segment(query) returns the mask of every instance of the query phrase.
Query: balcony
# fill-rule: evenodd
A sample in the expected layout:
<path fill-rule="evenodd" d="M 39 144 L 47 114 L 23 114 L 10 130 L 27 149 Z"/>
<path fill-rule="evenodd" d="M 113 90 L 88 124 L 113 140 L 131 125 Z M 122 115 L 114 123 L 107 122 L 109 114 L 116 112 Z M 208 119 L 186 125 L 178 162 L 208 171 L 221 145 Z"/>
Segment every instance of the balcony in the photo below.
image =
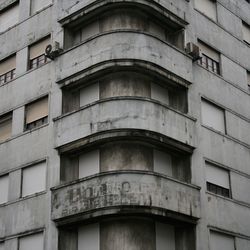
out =
<path fill-rule="evenodd" d="M 124 212 L 127 213 L 140 213 L 164 216 L 168 216 L 172 213 L 178 216 L 183 216 L 196 221 L 200 216 L 200 191 L 199 187 L 185 183 L 150 172 L 142 171 L 117 171 L 115 172 L 106 172 L 72 182 L 68 184 L 52 188 L 52 219 L 57 222 L 63 221 L 78 221 L 80 217 L 83 219 L 106 215 L 112 215 Z"/>
<path fill-rule="evenodd" d="M 116 97 L 101 100 L 85 106 L 78 110 L 59 117 L 55 119 L 55 146 L 58 147 L 101 131 L 107 131 L 117 129 L 131 129 L 146 130 L 156 132 L 189 146 L 194 147 L 195 143 L 195 119 L 187 115 L 170 108 L 157 102 L 147 98 L 131 97 Z"/>

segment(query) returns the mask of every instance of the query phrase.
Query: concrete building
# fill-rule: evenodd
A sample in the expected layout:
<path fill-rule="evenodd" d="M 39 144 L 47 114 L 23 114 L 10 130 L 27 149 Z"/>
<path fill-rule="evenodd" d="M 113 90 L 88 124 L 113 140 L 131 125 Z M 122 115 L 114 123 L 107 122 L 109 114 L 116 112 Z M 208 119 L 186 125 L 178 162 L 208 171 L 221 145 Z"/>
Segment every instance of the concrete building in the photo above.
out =
<path fill-rule="evenodd" d="M 250 250 L 250 89 L 250 2 L 245 0 L 39 0 L 0 0 L 0 250 L 224 250 Z"/>

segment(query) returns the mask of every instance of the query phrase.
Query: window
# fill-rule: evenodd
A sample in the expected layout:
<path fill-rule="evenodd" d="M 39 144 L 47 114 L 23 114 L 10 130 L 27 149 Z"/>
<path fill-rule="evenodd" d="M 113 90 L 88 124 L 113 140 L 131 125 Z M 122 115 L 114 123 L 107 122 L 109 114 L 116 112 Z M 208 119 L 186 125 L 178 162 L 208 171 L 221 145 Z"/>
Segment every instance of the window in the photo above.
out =
<path fill-rule="evenodd" d="M 12 113 L 9 113 L 0 117 L 0 142 L 1 142 L 10 138 L 12 133 Z"/>
<path fill-rule="evenodd" d="M 5 176 L 0 176 L 0 204 L 6 203 L 8 201 L 8 197 L 9 181 L 9 175 L 3 175 Z"/>
<path fill-rule="evenodd" d="M 7 8 L 0 13 L 0 32 L 2 32 L 13 26 L 18 23 L 19 19 L 19 4 L 15 4 Z"/>
<path fill-rule="evenodd" d="M 96 84 L 91 84 L 84 88 L 80 89 L 80 107 L 81 107 L 96 101 L 99 100 L 99 83 L 94 83 Z"/>
<path fill-rule="evenodd" d="M 202 58 L 198 61 L 200 65 L 212 72 L 217 73 L 215 74 L 220 74 L 220 56 L 219 52 L 216 51 L 207 45 L 202 42 L 198 41 L 198 45 L 201 50 L 202 56 Z"/>
<path fill-rule="evenodd" d="M 211 231 L 210 234 L 210 249 L 213 250 L 235 250 L 234 236 L 233 238 L 232 236 L 220 233 Z"/>
<path fill-rule="evenodd" d="M 43 233 L 38 233 L 30 235 L 29 235 L 22 237 L 19 238 L 19 246 L 18 250 L 26 250 L 30 249 L 43 250 L 44 248 L 44 240 Z"/>
<path fill-rule="evenodd" d="M 48 97 L 44 97 L 46 98 L 39 99 L 39 100 L 27 105 L 25 109 L 26 109 L 25 125 L 25 129 L 28 130 L 39 127 L 40 126 L 47 123 L 48 121 Z"/>
<path fill-rule="evenodd" d="M 47 57 L 45 56 L 45 52 L 46 46 L 50 44 L 50 37 L 48 37 L 34 44 L 29 47 L 29 69 L 34 69 L 39 67 L 44 64 L 48 61 Z"/>
<path fill-rule="evenodd" d="M 207 190 L 210 192 L 227 197 L 230 197 L 230 186 L 229 175 L 229 171 L 226 170 L 222 168 L 216 166 L 207 162 L 206 163 L 206 176 Z"/>
<path fill-rule="evenodd" d="M 216 1 L 212 0 L 195 0 L 195 8 L 204 14 L 208 17 L 215 21 L 217 21 L 217 14 Z"/>
<path fill-rule="evenodd" d="M 243 39 L 246 43 L 250 45 L 250 27 L 247 23 L 243 22 L 242 23 L 242 29 L 243 35 Z"/>
<path fill-rule="evenodd" d="M 98 250 L 100 247 L 100 242 L 99 244 L 100 238 L 100 233 L 99 224 L 89 224 L 91 225 L 83 226 L 78 228 L 78 248 L 76 249 L 83 250 Z"/>
<path fill-rule="evenodd" d="M 0 62 L 0 87 L 3 84 L 8 82 L 15 78 L 16 64 L 16 55 L 9 57 L 6 59 Z"/>
<path fill-rule="evenodd" d="M 31 0 L 31 15 L 32 15 L 46 7 L 50 4 L 51 4 L 52 1 L 50 0 Z"/>
<path fill-rule="evenodd" d="M 24 168 L 22 171 L 22 197 L 33 194 L 39 192 L 44 191 L 46 188 L 46 162 L 41 162 L 41 163 L 28 167 Z"/>
<path fill-rule="evenodd" d="M 201 106 L 202 124 L 212 128 L 220 132 L 225 133 L 225 119 L 224 110 L 217 106 L 203 99 L 202 98 Z"/>

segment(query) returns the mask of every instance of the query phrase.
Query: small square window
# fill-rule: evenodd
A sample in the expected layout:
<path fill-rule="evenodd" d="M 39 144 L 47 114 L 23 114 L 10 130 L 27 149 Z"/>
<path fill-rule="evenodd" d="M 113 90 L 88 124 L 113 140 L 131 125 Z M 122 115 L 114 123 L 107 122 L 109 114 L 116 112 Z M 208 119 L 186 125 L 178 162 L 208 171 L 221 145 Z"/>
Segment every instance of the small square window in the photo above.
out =
<path fill-rule="evenodd" d="M 22 170 L 22 197 L 36 193 L 40 192 L 45 191 L 46 187 L 46 162 L 41 162 L 41 163 L 27 167 Z"/>
<path fill-rule="evenodd" d="M 44 97 L 46 98 L 39 99 L 38 101 L 33 102 L 25 107 L 25 115 L 26 113 L 25 122 L 25 129 L 28 130 L 36 128 L 41 126 L 47 123 L 48 121 L 48 97 Z"/>
<path fill-rule="evenodd" d="M 46 37 L 46 38 L 34 44 L 29 47 L 29 69 L 34 69 L 39 67 L 46 63 L 48 60 L 48 59 L 45 55 L 45 50 L 47 46 L 48 45 L 49 45 L 51 40 L 50 37 Z"/>
<path fill-rule="evenodd" d="M 230 197 L 230 184 L 229 171 L 220 167 L 218 167 L 208 162 L 206 162 L 206 178 L 207 190 L 210 192 L 226 197 Z"/>
<path fill-rule="evenodd" d="M 12 133 L 12 113 L 9 113 L 0 117 L 0 142 L 1 142 L 10 138 Z"/>

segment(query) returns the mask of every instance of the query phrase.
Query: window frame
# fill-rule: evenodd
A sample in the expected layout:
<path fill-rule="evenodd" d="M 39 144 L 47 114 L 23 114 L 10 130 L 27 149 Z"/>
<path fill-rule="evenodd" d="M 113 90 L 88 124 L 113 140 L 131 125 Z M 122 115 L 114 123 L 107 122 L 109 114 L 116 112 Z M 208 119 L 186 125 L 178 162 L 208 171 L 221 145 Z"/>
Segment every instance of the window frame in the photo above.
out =
<path fill-rule="evenodd" d="M 0 75 L 0 86 L 1 86 L 15 79 L 16 75 L 16 66 L 15 64 L 15 68 L 13 68 L 4 73 Z M 0 61 L 0 65 L 8 60 L 12 58 L 14 58 L 16 63 L 16 53 L 15 53 L 11 55 L 5 58 L 4 58 Z"/>
<path fill-rule="evenodd" d="M 208 160 L 205 160 L 205 170 L 208 166 L 209 168 L 209 165 L 220 170 L 227 172 L 228 180 L 229 184 L 229 188 L 228 189 L 226 188 L 216 184 L 208 181 L 207 179 L 207 175 L 205 175 L 206 177 L 206 191 L 213 194 L 224 198 L 233 199 L 232 194 L 231 176 L 231 172 L 229 169 L 217 164 L 212 162 Z M 215 189 L 215 192 L 210 189 L 209 191 L 209 185 L 210 186 Z M 223 195 L 223 192 L 227 192 L 226 195 Z M 206 173 L 206 170 L 205 171 Z"/>
<path fill-rule="evenodd" d="M 35 129 L 37 129 L 48 124 L 49 124 L 49 95 L 45 95 L 45 96 L 39 98 L 31 102 L 26 104 L 25 106 L 24 119 L 24 132 L 27 131 L 31 131 Z M 36 103 L 45 98 L 47 98 L 47 102 L 48 112 L 47 116 L 45 116 L 32 122 L 28 123 L 26 122 L 27 118 L 27 112 L 28 114 L 27 107 L 29 106 Z M 39 124 L 40 123 L 42 124 Z"/>
<path fill-rule="evenodd" d="M 0 124 L 4 123 L 5 122 L 11 120 L 11 133 L 10 137 L 7 138 L 3 140 L 0 140 L 0 144 L 1 143 L 11 138 L 12 137 L 12 133 L 13 117 L 13 113 L 12 111 L 7 113 L 6 113 L 0 116 Z"/>

